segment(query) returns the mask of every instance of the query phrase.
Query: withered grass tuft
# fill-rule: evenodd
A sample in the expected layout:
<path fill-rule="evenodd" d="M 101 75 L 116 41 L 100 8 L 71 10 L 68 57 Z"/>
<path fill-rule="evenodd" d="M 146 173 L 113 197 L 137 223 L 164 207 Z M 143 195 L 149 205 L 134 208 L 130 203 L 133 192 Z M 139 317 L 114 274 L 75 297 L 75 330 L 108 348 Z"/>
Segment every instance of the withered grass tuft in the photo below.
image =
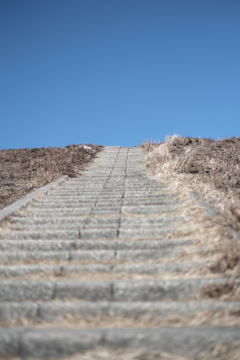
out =
<path fill-rule="evenodd" d="M 83 145 L 71 145 L 64 148 L 55 147 L 41 148 L 32 148 L 1 150 L 0 153 L 0 209 L 3 208 L 37 188 L 41 187 L 63 175 L 67 175 L 71 177 L 78 176 L 78 172 L 84 168 L 96 155 L 102 148 L 100 145 L 90 145 L 93 151 L 89 153 L 85 150 Z"/>

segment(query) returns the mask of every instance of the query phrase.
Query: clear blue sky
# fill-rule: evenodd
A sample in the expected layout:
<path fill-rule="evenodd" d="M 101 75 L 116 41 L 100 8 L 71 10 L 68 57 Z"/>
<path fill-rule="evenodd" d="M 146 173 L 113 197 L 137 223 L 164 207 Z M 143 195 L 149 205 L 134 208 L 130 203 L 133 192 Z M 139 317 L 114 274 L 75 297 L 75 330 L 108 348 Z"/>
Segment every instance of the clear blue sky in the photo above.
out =
<path fill-rule="evenodd" d="M 86 142 L 107 145 L 135 146 L 147 139 L 164 140 L 166 135 L 179 134 L 183 136 L 206 137 L 217 139 L 240 135 L 240 0 L 0 0 L 0 149 L 28 147 L 64 146 Z"/>

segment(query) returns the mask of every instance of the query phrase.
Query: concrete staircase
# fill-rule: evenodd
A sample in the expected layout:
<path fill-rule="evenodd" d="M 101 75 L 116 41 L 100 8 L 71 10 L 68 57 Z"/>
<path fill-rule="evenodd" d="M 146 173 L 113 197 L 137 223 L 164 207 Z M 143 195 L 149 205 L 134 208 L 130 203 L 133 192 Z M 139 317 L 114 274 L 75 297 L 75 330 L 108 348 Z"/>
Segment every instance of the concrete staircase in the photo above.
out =
<path fill-rule="evenodd" d="M 111 351 L 122 349 L 129 352 L 135 349 L 142 349 L 149 354 L 153 351 L 162 351 L 177 355 L 192 358 L 220 343 L 227 344 L 240 340 L 240 329 L 236 326 L 186 326 L 186 319 L 207 312 L 213 316 L 220 311 L 240 311 L 240 301 L 225 301 L 195 300 L 204 285 L 215 283 L 225 283 L 227 279 L 216 277 L 189 278 L 184 275 L 187 270 L 208 265 L 194 239 L 184 237 L 169 239 L 170 235 L 188 218 L 181 216 L 181 203 L 172 195 L 163 192 L 164 186 L 146 175 L 143 148 L 106 147 L 95 162 L 78 178 L 71 178 L 41 196 L 2 223 L 0 237 L 0 359 L 6 359 L 10 356 L 16 356 L 20 359 L 59 359 L 63 357 L 70 359 L 72 355 L 81 353 L 105 348 Z M 180 319 L 177 326 L 168 320 L 174 315 Z M 187 258 L 187 262 L 182 260 L 182 254 Z"/>

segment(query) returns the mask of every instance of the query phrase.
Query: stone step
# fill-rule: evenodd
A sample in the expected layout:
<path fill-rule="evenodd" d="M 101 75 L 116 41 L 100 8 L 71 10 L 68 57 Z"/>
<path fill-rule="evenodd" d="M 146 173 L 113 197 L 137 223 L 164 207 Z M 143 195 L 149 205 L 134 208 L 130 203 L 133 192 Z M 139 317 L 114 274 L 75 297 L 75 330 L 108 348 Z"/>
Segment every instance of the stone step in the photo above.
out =
<path fill-rule="evenodd" d="M 54 216 L 64 218 L 67 216 L 81 217 L 79 218 L 89 216 L 91 211 L 92 207 L 85 207 L 70 209 L 72 208 L 54 209 L 44 209 L 46 210 L 40 209 L 34 209 L 29 207 L 23 212 L 19 212 L 19 216 L 20 214 L 22 218 L 37 217 L 35 218 L 41 217 L 45 217 L 45 218 L 50 216 L 51 218 Z"/>
<path fill-rule="evenodd" d="M 213 264 L 210 262 L 199 262 L 177 263 L 172 262 L 172 263 L 159 263 L 145 264 L 147 263 L 139 264 L 134 263 L 126 264 L 98 264 L 68 265 L 43 265 L 39 264 L 23 265 L 0 265 L 0 277 L 8 278 L 13 277 L 37 274 L 52 274 L 59 277 L 62 276 L 68 276 L 68 274 L 72 273 L 76 274 L 83 273 L 83 278 L 87 273 L 92 274 L 96 274 L 100 273 L 100 276 L 105 273 L 113 277 L 119 273 L 123 273 L 126 278 L 132 274 L 151 275 L 156 275 L 175 272 L 176 273 L 181 273 L 187 270 L 206 267 L 207 267 Z"/>
<path fill-rule="evenodd" d="M 127 260 L 131 261 L 160 260 L 164 257 L 173 257 L 183 253 L 183 250 L 177 249 L 178 250 L 172 249 L 146 249 L 143 251 L 142 249 L 136 250 L 129 249 L 127 250 L 93 250 L 55 251 L 9 251 L 0 253 L 0 263 L 5 264 L 13 261 L 30 260 L 65 260 L 69 261 L 74 260 L 78 260 L 82 261 L 89 260 L 101 261 L 120 260 L 126 261 Z M 203 250 L 198 248 L 197 251 Z M 184 252 L 186 251 L 184 248 Z"/>
<path fill-rule="evenodd" d="M 76 206 L 82 206 L 87 205 L 85 206 L 94 205 L 105 201 L 109 204 L 121 203 L 123 200 L 124 194 L 124 190 L 123 190 L 112 193 L 107 193 L 107 194 L 100 192 L 96 194 L 91 193 L 91 195 L 89 194 L 90 195 L 85 194 L 80 197 L 79 195 L 70 195 L 59 196 L 46 197 L 42 202 L 42 203 L 47 204 L 56 204 L 60 206 L 62 206 L 62 204 L 71 204 L 75 207 Z"/>
<path fill-rule="evenodd" d="M 173 232 L 184 233 L 186 230 L 186 228 L 182 229 L 168 227 L 161 229 L 157 230 L 153 229 L 140 230 L 136 229 L 123 229 L 119 231 L 117 228 L 103 229 L 82 229 L 80 225 L 78 229 L 61 229 L 57 228 L 53 230 L 48 230 L 48 226 L 44 231 L 44 229 L 32 231 L 22 230 L 21 231 L 15 230 L 10 231 L 0 232 L 0 240 L 9 239 L 15 240 L 46 239 L 52 240 L 54 239 L 58 240 L 62 240 L 95 239 L 114 239 L 118 237 L 122 239 L 136 239 L 142 240 L 164 239 L 165 237 Z"/>
<path fill-rule="evenodd" d="M 215 313 L 225 311 L 231 311 L 238 312 L 240 309 L 240 301 L 183 301 L 137 302 L 86 302 L 82 301 L 78 302 L 64 301 L 49 301 L 44 302 L 30 302 L 22 303 L 16 302 L 8 303 L 0 302 L 0 324 L 4 321 L 8 320 L 27 319 L 34 319 L 32 320 L 42 319 L 50 322 L 55 320 L 56 318 L 68 315 L 80 316 L 83 318 L 89 318 L 103 316 L 127 318 L 132 318 L 136 320 L 152 319 L 159 320 L 167 319 L 173 315 L 179 315 L 189 317 L 200 313 L 211 312 Z"/>
<path fill-rule="evenodd" d="M 81 228 L 87 228 L 87 230 L 93 229 L 91 230 L 96 231 L 103 230 L 107 232 L 110 230 L 119 228 L 119 223 L 102 224 L 100 223 L 98 224 L 94 223 L 86 224 L 84 220 L 83 221 L 79 220 L 74 222 L 73 221 L 68 223 L 66 222 L 60 223 L 62 222 L 51 224 L 50 219 L 48 223 L 42 224 L 36 224 L 34 220 L 32 220 L 32 225 L 30 221 L 27 224 L 23 223 L 19 223 L 9 224 L 8 228 L 12 230 L 34 231 L 45 230 L 51 231 L 66 230 L 71 230 Z"/>
<path fill-rule="evenodd" d="M 172 328 L 165 327 L 161 328 L 147 328 L 141 329 L 133 328 L 111 329 L 30 329 L 17 328 L 15 329 L 3 328 L 0 329 L 0 354 L 2 357 L 18 355 L 21 348 L 21 356 L 25 358 L 52 359 L 75 354 L 83 352 L 90 349 L 96 349 L 101 347 L 113 349 L 145 349 L 148 353 L 154 350 L 160 350 L 182 356 L 198 356 L 202 351 L 211 350 L 216 343 L 228 344 L 232 342 L 240 339 L 240 331 L 239 327 L 204 327 L 200 328 L 192 327 L 188 327 Z"/>
<path fill-rule="evenodd" d="M 121 213 L 132 214 L 147 214 L 147 215 L 151 214 L 155 214 L 157 215 L 163 213 L 169 212 L 173 212 L 177 210 L 180 210 L 180 206 L 176 204 L 169 204 L 169 202 L 165 203 L 161 204 L 163 205 L 153 205 L 139 206 L 140 205 L 133 206 L 135 205 L 129 206 L 123 206 L 121 210 L 123 212 Z"/>
<path fill-rule="evenodd" d="M 39 240 L 0 240 L 0 251 L 17 251 L 21 250 L 26 251 L 47 251 L 70 250 L 76 250 L 80 249 L 91 250 L 106 250 L 143 249 L 141 250 L 150 249 L 167 249 L 172 248 L 178 246 L 187 246 L 194 245 L 195 240 L 184 240 L 180 239 L 174 240 L 99 240 L 101 239 L 95 240 L 54 240 L 43 239 Z"/>
<path fill-rule="evenodd" d="M 20 231 L 24 232 L 26 231 L 31 232 L 39 232 L 43 231 L 52 232 L 67 231 L 67 232 L 76 230 L 81 232 L 78 237 L 87 239 L 94 238 L 116 238 L 119 234 L 119 238 L 128 238 L 130 237 L 134 239 L 155 239 L 159 239 L 163 238 L 167 234 L 177 230 L 179 222 L 177 220 L 176 222 L 172 221 L 161 226 L 148 226 L 145 224 L 141 225 L 137 225 L 124 224 L 122 225 L 113 223 L 108 225 L 106 224 L 98 224 L 94 223 L 90 224 L 85 224 L 84 222 L 66 224 L 53 225 L 49 224 L 43 225 L 35 225 L 33 220 L 33 225 L 17 224 L 9 224 L 8 229 L 13 231 L 14 235 Z M 178 232 L 186 231 L 186 229 L 182 229 Z"/>
<path fill-rule="evenodd" d="M 108 191 L 114 191 L 105 186 L 103 190 L 91 191 L 87 191 L 89 180 L 87 180 L 86 185 L 80 184 L 74 186 L 73 184 L 69 190 L 61 188 L 57 192 L 52 191 L 52 192 L 47 194 L 47 195 L 42 201 L 50 200 L 51 201 L 74 200 L 80 201 L 84 200 L 88 201 L 92 200 L 92 201 L 96 200 L 96 196 L 99 196 L 101 199 L 104 198 L 108 199 L 109 201 L 121 198 L 134 202 L 135 201 L 159 201 L 159 199 L 175 200 L 175 196 L 167 194 L 159 194 L 156 199 L 156 194 L 150 189 L 144 189 L 140 192 L 135 190 L 131 191 L 129 190 L 125 191 L 124 183 L 120 188 L 124 188 L 124 195 L 122 198 L 122 194 L 120 191 L 119 193 L 115 191 L 115 194 L 110 194 L 111 198 L 110 199 Z M 81 191 L 78 190 L 81 185 Z"/>
<path fill-rule="evenodd" d="M 33 209 L 28 207 L 24 212 L 22 211 L 18 214 L 23 218 L 35 217 L 36 218 L 48 218 L 48 217 L 52 218 L 53 216 L 57 218 L 63 218 L 71 216 L 75 217 L 102 218 L 119 218 L 119 214 L 110 214 L 107 216 L 103 215 L 93 216 L 90 213 L 92 208 L 76 208 L 72 209 L 68 208 L 60 209 L 47 209 L 43 210 L 39 209 Z M 158 213 L 152 214 L 125 214 L 121 213 L 120 216 L 122 218 L 126 218 L 129 216 L 132 218 L 150 218 L 154 217 L 157 219 L 161 219 L 162 215 L 169 214 L 177 212 L 176 211 L 176 207 L 164 207 L 162 211 Z"/>
<path fill-rule="evenodd" d="M 127 281 L 122 280 L 110 281 L 81 281 L 67 280 L 63 281 L 31 280 L 0 280 L 0 302 L 19 302 L 30 301 L 76 299 L 88 301 L 134 301 L 186 300 L 189 300 L 199 293 L 204 286 L 211 284 L 226 284 L 229 278 L 215 278 L 213 279 L 187 279 L 181 280 L 177 279 L 161 280 L 131 280 Z"/>
<path fill-rule="evenodd" d="M 115 207 L 117 208 L 111 207 L 96 207 L 91 210 L 91 214 L 96 216 L 99 215 L 111 216 L 114 215 L 119 216 L 120 214 L 120 207 Z"/>
<path fill-rule="evenodd" d="M 145 213 L 160 213 L 164 210 L 165 212 L 167 208 L 176 210 L 176 209 L 180 203 L 175 200 L 176 201 L 163 200 L 165 201 L 163 201 L 157 205 L 142 205 L 141 203 L 134 205 L 136 204 L 128 205 L 123 205 L 122 210 L 123 213 L 139 213 L 144 211 L 145 209 Z M 52 202 L 48 203 L 40 202 L 38 203 L 33 203 L 31 206 L 32 209 L 45 210 L 50 210 L 48 209 L 54 210 L 58 209 L 60 210 L 63 208 L 69 208 L 74 209 L 83 207 L 86 208 L 88 207 L 82 203 L 83 204 L 75 203 L 62 202 L 56 203 Z M 91 205 L 93 204 L 89 203 L 89 207 L 93 206 Z M 115 204 L 111 202 L 112 206 Z"/>
<path fill-rule="evenodd" d="M 38 209 L 45 210 L 60 210 L 64 208 L 74 209 L 79 208 L 81 211 L 81 206 L 79 205 L 69 203 L 63 204 L 58 204 L 52 203 L 46 204 L 42 202 L 40 203 L 35 203 L 31 205 L 31 209 L 35 209 L 40 210 Z M 84 203 L 82 207 L 87 209 L 88 208 L 92 209 L 92 204 L 90 204 L 84 205 Z"/>
<path fill-rule="evenodd" d="M 118 195 L 112 198 L 112 195 L 110 198 L 109 194 L 105 195 L 100 194 L 97 204 L 99 204 L 104 201 L 108 202 L 109 205 L 114 204 L 120 204 L 123 202 L 123 206 L 150 206 L 161 205 L 164 203 L 169 203 L 170 199 L 164 197 L 156 198 L 156 196 L 149 197 L 149 196 L 141 198 L 135 198 L 128 196 L 122 197 L 122 195 Z M 82 199 L 74 197 L 70 195 L 68 197 L 64 197 L 59 198 L 53 197 L 46 197 L 41 203 L 45 205 L 50 205 L 67 206 L 71 206 L 73 207 L 85 205 L 94 205 L 96 201 L 96 197 L 90 198 L 86 197 Z M 40 203 L 36 203 L 35 202 L 35 207 L 39 207 Z"/>
<path fill-rule="evenodd" d="M 37 216 L 30 216 L 30 213 L 28 216 L 24 216 L 24 215 L 16 217 L 11 217 L 11 221 L 14 223 L 23 223 L 27 225 L 32 225 L 33 221 L 35 225 L 39 225 L 37 224 L 44 225 L 51 224 L 55 225 L 62 224 L 67 224 L 71 223 L 76 224 L 78 221 L 81 225 L 81 223 L 85 223 L 90 225 L 94 223 L 99 224 L 105 224 L 109 225 L 114 224 L 118 224 L 119 220 L 118 216 L 112 217 L 99 217 L 79 216 L 75 215 L 73 216 L 69 214 L 64 217 L 53 214 L 51 216 L 42 214 L 36 217 Z"/>
<path fill-rule="evenodd" d="M 117 234 L 115 229 L 106 231 L 84 229 L 84 230 L 80 231 L 80 228 L 76 230 L 59 230 L 51 231 L 46 230 L 38 231 L 12 231 L 0 232 L 0 239 L 14 239 L 18 240 L 31 239 L 45 239 L 67 240 L 67 239 L 71 240 L 75 240 L 83 238 L 87 239 L 106 238 L 115 238 Z"/>
<path fill-rule="evenodd" d="M 69 193 L 66 195 L 53 194 L 50 196 L 46 196 L 41 202 L 46 204 L 50 203 L 50 204 L 54 203 L 59 204 L 65 203 L 74 204 L 81 204 L 84 202 L 90 203 L 94 203 L 98 202 L 102 200 L 106 200 L 108 203 L 112 203 L 122 201 L 122 200 L 124 196 L 124 187 L 120 186 L 117 190 L 113 189 L 114 190 L 110 190 L 110 193 L 105 194 L 106 190 L 106 188 L 104 188 L 104 193 L 103 191 L 99 191 L 95 193 L 92 191 L 88 193 L 87 191 L 83 192 L 82 193 L 82 188 L 80 193 L 74 192 L 74 194 Z M 112 194 L 112 191 L 114 191 L 114 194 Z M 36 204 L 38 203 L 37 201 Z"/>
<path fill-rule="evenodd" d="M 151 217 L 126 218 L 122 217 L 121 220 L 118 217 L 100 218 L 79 217 L 67 216 L 65 218 L 59 217 L 53 215 L 52 217 L 47 216 L 43 217 L 11 217 L 12 224 L 11 222 L 7 227 L 12 228 L 18 226 L 29 226 L 33 227 L 40 226 L 60 226 L 58 225 L 69 227 L 83 224 L 92 228 L 95 224 L 95 227 L 110 227 L 114 226 L 119 225 L 119 221 L 121 221 L 121 227 L 132 226 L 140 226 L 145 228 L 150 226 L 156 228 L 162 227 L 171 224 L 183 221 L 186 221 L 190 219 L 189 217 L 173 217 L 161 218 L 157 217 L 149 218 Z"/>
<path fill-rule="evenodd" d="M 187 228 L 179 228 L 173 224 L 171 226 L 169 223 L 169 226 L 165 226 L 156 230 L 154 227 L 143 228 L 135 227 L 137 228 L 125 227 L 120 227 L 119 234 L 119 238 L 122 239 L 153 239 L 162 239 L 166 238 L 166 236 L 177 231 L 179 234 L 183 234 L 186 232 Z"/>

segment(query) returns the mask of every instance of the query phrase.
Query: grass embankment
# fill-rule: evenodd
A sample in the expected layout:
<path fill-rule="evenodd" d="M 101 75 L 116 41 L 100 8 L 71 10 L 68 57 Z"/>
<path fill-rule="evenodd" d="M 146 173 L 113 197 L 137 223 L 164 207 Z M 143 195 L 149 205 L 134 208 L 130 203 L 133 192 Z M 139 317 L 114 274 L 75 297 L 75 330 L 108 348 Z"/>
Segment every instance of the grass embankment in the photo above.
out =
<path fill-rule="evenodd" d="M 186 203 L 185 214 L 190 216 L 195 215 L 192 224 L 192 235 L 201 238 L 203 244 L 211 241 L 219 255 L 218 260 L 212 268 L 212 272 L 219 272 L 225 275 L 232 274 L 231 283 L 224 289 L 209 289 L 208 293 L 209 297 L 217 297 L 224 293 L 235 292 L 239 292 L 239 286 L 235 281 L 240 275 L 240 138 L 233 137 L 233 138 L 216 141 L 211 139 L 200 138 L 182 137 L 175 135 L 168 138 L 165 143 L 156 143 L 149 141 L 144 144 L 146 156 L 147 167 L 151 175 L 167 185 L 167 190 L 173 192 Z M 202 211 L 201 206 L 197 206 L 193 199 L 192 193 L 197 193 L 207 202 L 214 205 L 218 212 L 218 216 L 214 217 L 208 216 Z M 189 223 L 191 228 L 191 220 Z"/>
<path fill-rule="evenodd" d="M 64 148 L 55 147 L 27 149 L 29 148 L 20 149 L 0 150 L 0 209 L 3 208 L 22 197 L 28 193 L 58 178 L 63 175 L 67 175 L 71 177 L 79 176 L 78 172 L 84 169 L 86 165 L 90 162 L 102 148 L 100 145 L 86 145 L 92 149 L 84 148 L 84 145 L 71 145 Z"/>

